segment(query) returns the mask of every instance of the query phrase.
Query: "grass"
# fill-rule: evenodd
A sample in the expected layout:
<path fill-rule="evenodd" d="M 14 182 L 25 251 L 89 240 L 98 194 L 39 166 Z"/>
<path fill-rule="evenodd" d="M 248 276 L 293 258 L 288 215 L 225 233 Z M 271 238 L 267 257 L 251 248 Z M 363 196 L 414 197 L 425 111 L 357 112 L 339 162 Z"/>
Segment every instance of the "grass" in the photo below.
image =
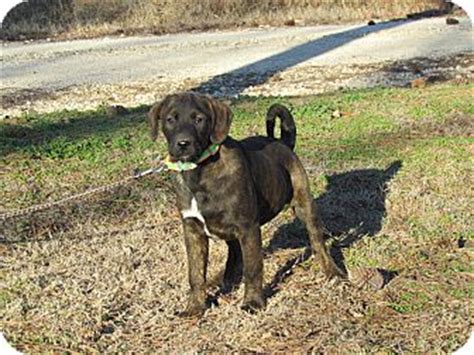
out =
<path fill-rule="evenodd" d="M 11 39 L 42 38 L 59 36 L 72 38 L 89 37 L 118 34 L 153 33 L 157 34 L 196 30 L 208 30 L 214 28 L 251 27 L 263 25 L 328 24 L 367 21 L 374 19 L 384 19 L 403 18 L 408 14 L 434 9 L 441 9 L 446 6 L 442 0 L 400 0 L 396 1 L 384 0 L 373 1 L 363 0 L 257 0 L 183 0 L 177 1 L 155 0 L 60 0 L 46 6 L 46 0 L 35 0 L 33 5 L 22 3 L 9 13 L 4 22 L 1 32 L 3 38 Z"/>
<path fill-rule="evenodd" d="M 109 193 L 25 217 L 2 222 L 1 257 L 0 326 L 10 343 L 23 352 L 39 352 L 194 351 L 424 352 L 452 352 L 466 341 L 471 328 L 473 290 L 472 286 L 473 204 L 472 179 L 474 128 L 473 86 L 444 84 L 421 89 L 379 89 L 347 91 L 302 98 L 243 98 L 231 103 L 235 118 L 230 134 L 237 138 L 264 133 L 264 114 L 271 103 L 278 101 L 290 106 L 298 124 L 297 152 L 306 167 L 335 257 L 351 272 L 352 284 L 327 285 L 313 260 L 302 257 L 307 246 L 306 233 L 287 210 L 264 228 L 265 278 L 269 297 L 267 309 L 254 316 L 240 311 L 243 287 L 227 297 L 220 297 L 200 321 L 179 320 L 174 313 L 182 309 L 187 289 L 185 253 L 169 175 L 147 177 Z M 137 107 L 126 115 L 110 117 L 102 107 L 88 112 L 65 111 L 17 118 L 0 124 L 1 181 L 1 211 L 25 207 L 114 181 L 138 169 L 147 169 L 157 155 L 165 152 L 164 142 L 151 143 L 144 117 L 147 107 Z M 211 244 L 211 280 L 222 271 L 225 249 L 221 242 Z M 344 114 L 334 117 L 336 110 Z"/>

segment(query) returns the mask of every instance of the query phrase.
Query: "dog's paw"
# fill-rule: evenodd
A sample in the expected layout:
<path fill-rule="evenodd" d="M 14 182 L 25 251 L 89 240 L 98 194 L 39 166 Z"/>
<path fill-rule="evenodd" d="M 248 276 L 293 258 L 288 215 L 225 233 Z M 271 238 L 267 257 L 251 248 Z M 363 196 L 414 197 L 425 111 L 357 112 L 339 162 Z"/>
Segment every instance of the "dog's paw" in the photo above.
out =
<path fill-rule="evenodd" d="M 251 314 L 254 314 L 259 310 L 264 308 L 266 304 L 265 305 L 265 301 L 262 299 L 258 300 L 252 300 L 246 301 L 241 305 L 241 309 Z"/>

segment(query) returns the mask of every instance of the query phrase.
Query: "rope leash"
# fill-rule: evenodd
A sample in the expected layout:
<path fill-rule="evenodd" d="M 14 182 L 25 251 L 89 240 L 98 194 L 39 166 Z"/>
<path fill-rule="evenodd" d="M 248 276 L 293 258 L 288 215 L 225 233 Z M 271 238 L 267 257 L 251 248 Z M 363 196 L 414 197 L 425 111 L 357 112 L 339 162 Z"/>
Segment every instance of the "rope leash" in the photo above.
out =
<path fill-rule="evenodd" d="M 93 194 L 102 192 L 106 192 L 114 189 L 129 182 L 151 174 L 160 173 L 165 170 L 166 166 L 162 163 L 156 168 L 151 168 L 141 172 L 138 172 L 132 175 L 112 183 L 88 190 L 84 192 L 69 196 L 56 201 L 40 204 L 28 207 L 23 209 L 19 209 L 7 212 L 0 214 L 0 220 L 5 220 L 33 213 L 50 208 L 61 205 L 74 200 L 80 199 Z"/>
<path fill-rule="evenodd" d="M 33 213 L 61 205 L 70 201 L 76 200 L 96 193 L 109 191 L 114 189 L 129 182 L 151 174 L 160 173 L 166 169 L 173 171 L 185 171 L 195 169 L 198 165 L 200 163 L 215 155 L 219 150 L 220 144 L 213 144 L 203 152 L 196 162 L 189 162 L 171 161 L 170 156 L 160 162 L 160 165 L 156 168 L 151 168 L 142 172 L 138 172 L 121 180 L 74 195 L 69 196 L 59 200 L 47 203 L 31 206 L 27 208 L 10 211 L 0 214 L 0 221 L 5 220 L 24 215 Z"/>

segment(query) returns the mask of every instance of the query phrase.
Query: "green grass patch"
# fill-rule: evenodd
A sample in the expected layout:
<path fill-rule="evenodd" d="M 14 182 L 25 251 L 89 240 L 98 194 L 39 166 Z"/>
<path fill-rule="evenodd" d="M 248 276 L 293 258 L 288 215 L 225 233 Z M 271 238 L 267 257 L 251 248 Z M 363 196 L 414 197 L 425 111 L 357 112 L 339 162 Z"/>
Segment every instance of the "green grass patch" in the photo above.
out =
<path fill-rule="evenodd" d="M 399 298 L 397 302 L 391 304 L 391 308 L 395 310 L 396 312 L 401 313 L 410 313 L 418 311 L 422 309 L 429 301 L 429 297 L 424 293 L 420 291 L 408 291 L 399 295 Z"/>

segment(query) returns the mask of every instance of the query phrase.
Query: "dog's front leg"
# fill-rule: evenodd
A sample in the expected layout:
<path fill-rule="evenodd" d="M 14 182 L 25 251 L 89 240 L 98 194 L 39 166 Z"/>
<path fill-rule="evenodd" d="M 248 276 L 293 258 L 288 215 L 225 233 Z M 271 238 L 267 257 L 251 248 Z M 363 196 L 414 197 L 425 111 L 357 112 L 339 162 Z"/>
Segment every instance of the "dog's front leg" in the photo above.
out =
<path fill-rule="evenodd" d="M 245 293 L 242 308 L 243 309 L 249 312 L 255 312 L 256 310 L 265 306 L 265 302 L 262 291 L 263 275 L 263 258 L 261 250 L 261 235 L 259 225 L 252 227 L 241 236 L 240 241 L 244 266 L 243 268 L 245 288 Z"/>
<path fill-rule="evenodd" d="M 206 278 L 208 258 L 208 238 L 205 234 L 202 224 L 193 218 L 188 218 L 183 220 L 184 234 L 186 248 L 188 260 L 188 273 L 190 289 L 187 308 L 179 315 L 185 317 L 199 316 L 203 314 L 206 308 Z"/>

